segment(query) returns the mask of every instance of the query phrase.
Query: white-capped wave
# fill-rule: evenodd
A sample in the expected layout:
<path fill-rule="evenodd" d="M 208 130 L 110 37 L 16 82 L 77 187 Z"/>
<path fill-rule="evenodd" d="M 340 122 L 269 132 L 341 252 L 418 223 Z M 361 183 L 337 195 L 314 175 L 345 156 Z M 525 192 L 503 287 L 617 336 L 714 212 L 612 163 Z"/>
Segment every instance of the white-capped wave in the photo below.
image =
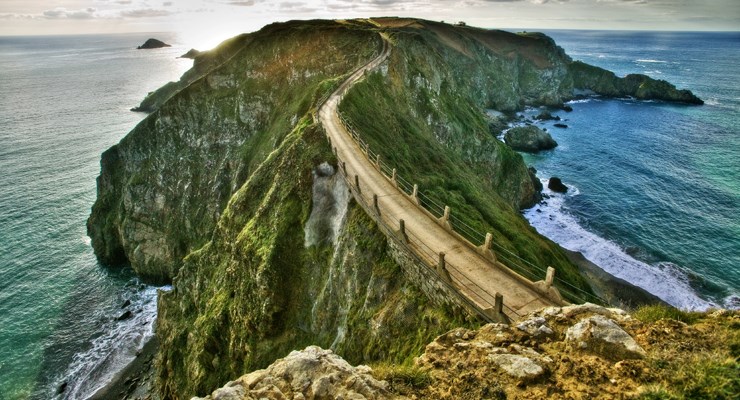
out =
<path fill-rule="evenodd" d="M 643 63 L 666 63 L 668 62 L 663 60 L 647 59 L 637 59 L 636 62 Z"/>
<path fill-rule="evenodd" d="M 558 194 L 546 189 L 547 181 L 543 180 L 544 188 L 543 193 L 551 196 L 546 201 L 526 211 L 524 215 L 530 223 L 538 232 L 556 242 L 566 249 L 582 253 L 586 258 L 612 275 L 625 280 L 644 289 L 672 305 L 683 309 L 700 310 L 719 306 L 702 298 L 691 288 L 687 274 L 677 265 L 666 262 L 651 265 L 631 257 L 620 246 L 585 229 L 577 220 L 564 209 L 565 196 L 574 196 L 578 194 L 577 190 L 566 195 Z"/>
<path fill-rule="evenodd" d="M 138 285 L 134 285 L 133 290 L 121 309 L 117 310 L 118 314 L 107 316 L 110 320 L 101 327 L 99 336 L 93 339 L 89 349 L 76 354 L 68 368 L 60 378 L 56 385 L 66 382 L 67 386 L 64 392 L 55 399 L 83 399 L 88 398 L 105 386 L 115 378 L 116 374 L 128 365 L 153 335 L 157 309 L 157 289 L 169 290 L 170 286 L 162 287 L 145 286 L 142 290 Z"/>

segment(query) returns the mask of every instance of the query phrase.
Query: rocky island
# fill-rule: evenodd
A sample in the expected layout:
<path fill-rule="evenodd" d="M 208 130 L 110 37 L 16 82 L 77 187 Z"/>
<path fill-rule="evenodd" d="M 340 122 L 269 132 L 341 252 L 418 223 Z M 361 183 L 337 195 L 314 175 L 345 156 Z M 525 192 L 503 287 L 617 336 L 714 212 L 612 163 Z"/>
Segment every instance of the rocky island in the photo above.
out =
<path fill-rule="evenodd" d="M 151 38 L 147 40 L 146 39 L 145 43 L 137 47 L 137 49 L 153 49 L 166 47 L 170 47 L 172 46 L 157 39 Z"/>
<path fill-rule="evenodd" d="M 536 203 L 540 192 L 521 156 L 491 135 L 485 108 L 510 114 L 527 106 L 561 106 L 582 91 L 617 97 L 629 96 L 699 104 L 701 100 L 666 83 L 643 76 L 618 78 L 603 70 L 571 60 L 548 36 L 534 33 L 516 34 L 414 19 L 376 18 L 359 20 L 297 21 L 269 25 L 257 32 L 238 36 L 196 56 L 193 68 L 180 79 L 147 96 L 138 109 L 151 112 L 135 129 L 102 155 L 97 198 L 87 225 L 96 256 L 107 265 L 129 265 L 142 277 L 153 282 L 172 282 L 172 291 L 160 293 L 156 334 L 159 342 L 153 390 L 165 400 L 204 396 L 245 374 L 250 374 L 220 390 L 234 394 L 227 398 L 252 398 L 268 391 L 296 398 L 327 398 L 332 393 L 358 393 L 367 398 L 387 396 L 437 396 L 437 389 L 413 389 L 441 382 L 476 381 L 475 376 L 443 367 L 427 344 L 446 332 L 438 346 L 472 350 L 501 361 L 491 371 L 477 393 L 518 395 L 497 379 L 521 388 L 533 383 L 540 394 L 556 387 L 563 357 L 552 358 L 565 344 L 542 353 L 547 339 L 526 339 L 512 327 L 480 327 L 484 321 L 433 297 L 401 264 L 392 241 L 364 208 L 353 199 L 339 171 L 342 167 L 317 118 L 317 106 L 356 70 L 380 55 L 389 45 L 389 56 L 354 85 L 339 105 L 340 114 L 361 132 L 364 143 L 401 176 L 410 177 L 429 197 L 425 204 L 449 205 L 458 221 L 492 235 L 498 247 L 532 265 L 554 266 L 566 301 L 583 304 L 583 297 L 599 298 L 563 249 L 534 231 L 518 212 Z M 370 370 L 346 364 L 407 365 L 427 346 L 427 352 L 416 363 L 423 372 L 419 381 L 412 375 L 396 390 L 370 376 Z M 310 376 L 298 383 L 284 380 L 289 365 L 316 365 L 336 380 Z M 506 364 L 528 365 L 525 357 L 543 371 L 532 378 L 508 378 Z M 566 323 L 544 309 L 542 317 L 556 340 L 568 337 Z M 624 323 L 624 312 L 588 307 L 589 313 Z M 512 264 L 506 266 L 533 279 L 545 279 L 544 274 Z M 625 386 L 635 393 L 650 379 Z M 496 330 L 510 339 L 499 343 L 492 333 Z M 350 388 L 339 388 L 337 382 L 357 382 Z M 648 346 L 649 340 L 636 340 L 636 346 Z M 473 341 L 479 333 L 489 344 Z M 255 372 L 287 356 L 264 372 Z M 611 303 L 619 304 L 626 299 L 610 298 Z"/>

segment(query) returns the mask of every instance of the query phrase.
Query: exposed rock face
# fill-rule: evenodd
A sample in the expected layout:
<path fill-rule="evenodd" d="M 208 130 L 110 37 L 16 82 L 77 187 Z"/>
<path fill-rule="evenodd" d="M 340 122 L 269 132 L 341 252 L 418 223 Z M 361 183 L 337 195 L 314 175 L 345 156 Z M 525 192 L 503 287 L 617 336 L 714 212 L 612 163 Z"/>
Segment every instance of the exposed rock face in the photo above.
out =
<path fill-rule="evenodd" d="M 477 330 L 456 329 L 441 336 L 427 346 L 423 355 L 416 360 L 416 364 L 431 375 L 432 383 L 418 394 L 420 398 L 449 399 L 474 398 L 608 398 L 625 394 L 635 390 L 639 383 L 634 381 L 603 385 L 602 380 L 609 382 L 609 376 L 619 377 L 621 373 L 613 368 L 614 358 L 604 353 L 589 353 L 585 356 L 581 349 L 570 345 L 572 333 L 578 330 L 584 321 L 608 321 L 609 334 L 594 334 L 600 337 L 618 338 L 618 343 L 628 343 L 635 352 L 640 347 L 619 325 L 635 328 L 635 322 L 622 310 L 604 308 L 591 304 L 547 308 L 524 317 L 514 327 L 503 324 L 488 324 Z M 590 371 L 585 379 L 579 371 Z M 621 334 L 614 334 L 617 328 Z"/>
<path fill-rule="evenodd" d="M 508 130 L 504 136 L 505 142 L 515 150 L 534 153 L 544 150 L 554 149 L 557 145 L 557 143 L 550 135 L 550 134 L 535 126 L 529 125 L 530 126 L 516 127 Z"/>
<path fill-rule="evenodd" d="M 544 121 L 547 120 L 554 120 L 559 121 L 562 119 L 558 116 L 554 116 L 548 111 L 544 111 L 534 117 L 536 118 L 535 119 Z"/>
<path fill-rule="evenodd" d="M 137 47 L 137 49 L 153 49 L 167 47 L 171 47 L 171 45 L 165 43 L 157 39 L 151 38 L 147 40 L 146 40 L 144 44 Z"/>
<path fill-rule="evenodd" d="M 155 281 L 169 281 L 176 273 L 184 256 L 206 243 L 229 199 L 305 114 L 318 84 L 325 79 L 343 74 L 365 61 L 378 46 L 378 36 L 371 33 L 328 34 L 319 28 L 312 34 L 286 29 L 278 42 L 266 32 L 237 38 L 222 49 L 216 49 L 200 61 L 210 73 L 201 72 L 198 66 L 184 80 L 196 79 L 174 99 L 143 121 L 119 143 L 105 152 L 101 160 L 101 174 L 98 180 L 98 196 L 87 225 L 95 253 L 102 263 L 113 265 L 129 262 L 137 274 Z M 213 70 L 225 58 L 238 52 L 243 55 L 226 66 Z M 334 50 L 348 43 L 354 46 L 351 54 Z M 306 52 L 307 47 L 316 51 Z"/>
<path fill-rule="evenodd" d="M 315 346 L 310 346 L 301 351 L 293 351 L 286 357 L 278 360 L 267 368 L 250 373 L 228 383 L 205 398 L 193 398 L 193 400 L 240 400 L 275 399 L 344 399 L 369 400 L 398 399 L 399 397 L 389 392 L 387 383 L 373 378 L 369 367 L 363 366 L 353 367 L 343 359 L 329 350 L 324 350 Z"/>
<path fill-rule="evenodd" d="M 616 322 L 601 315 L 598 315 L 583 319 L 571 327 L 566 332 L 566 341 L 574 342 L 575 346 L 582 350 L 593 353 L 605 358 L 619 361 L 623 359 L 644 357 L 645 351 L 636 343 L 632 337 L 619 327 Z"/>

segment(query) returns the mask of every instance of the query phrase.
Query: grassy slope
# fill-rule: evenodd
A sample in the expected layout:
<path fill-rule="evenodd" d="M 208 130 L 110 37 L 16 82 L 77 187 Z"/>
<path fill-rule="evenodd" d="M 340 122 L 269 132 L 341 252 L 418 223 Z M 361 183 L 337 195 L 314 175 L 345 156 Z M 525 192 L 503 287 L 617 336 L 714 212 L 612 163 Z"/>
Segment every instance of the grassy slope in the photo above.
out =
<path fill-rule="evenodd" d="M 386 254 L 384 237 L 359 207 L 352 207 L 339 246 L 303 247 L 303 229 L 311 210 L 311 169 L 323 161 L 334 160 L 318 127 L 303 123 L 287 137 L 231 199 L 210 242 L 188 256 L 171 293 L 161 295 L 157 332 L 162 342 L 159 375 L 164 398 L 187 398 L 195 394 L 204 395 L 217 386 L 246 372 L 263 367 L 292 350 L 311 344 L 334 348 L 339 354 L 355 363 L 372 361 L 403 362 L 418 354 L 432 337 L 463 321 L 430 305 L 424 297 L 403 279 L 401 271 Z M 344 339 L 335 342 L 340 326 L 344 331 Z"/>
<path fill-rule="evenodd" d="M 413 29 L 393 31 L 395 44 L 386 76 L 376 71 L 354 87 L 340 106 L 341 112 L 351 120 L 372 148 L 405 179 L 419 184 L 419 188 L 437 203 L 449 205 L 454 215 L 479 232 L 492 232 L 496 242 L 526 261 L 541 267 L 554 266 L 559 277 L 586 291 L 590 291 L 587 284 L 557 245 L 536 233 L 514 207 L 519 191 L 516 182 L 526 179 L 523 161 L 518 154 L 491 136 L 481 112 L 481 105 L 473 97 L 471 84 L 466 82 L 471 66 L 458 66 L 459 50 L 449 48 L 429 31 Z M 533 280 L 544 279 L 544 274 L 505 252 L 499 252 L 501 261 Z M 409 77 L 420 76 L 431 82 L 440 74 L 450 77 L 450 81 L 442 81 L 439 93 L 409 83 Z M 427 115 L 434 115 L 433 119 L 446 121 L 445 131 L 452 139 L 440 138 L 439 130 L 427 120 Z M 448 146 L 448 141 L 461 143 L 460 147 Z M 488 154 L 473 154 L 481 148 L 487 150 Z M 484 61 L 474 67 L 485 68 Z M 508 262 L 500 256 L 504 256 L 515 262 Z"/>

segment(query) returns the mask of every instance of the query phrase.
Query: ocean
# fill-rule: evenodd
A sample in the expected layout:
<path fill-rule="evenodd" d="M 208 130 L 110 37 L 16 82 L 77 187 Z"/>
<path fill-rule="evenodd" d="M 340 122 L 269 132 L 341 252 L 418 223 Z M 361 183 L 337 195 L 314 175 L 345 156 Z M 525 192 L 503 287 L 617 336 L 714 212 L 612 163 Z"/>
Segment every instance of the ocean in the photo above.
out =
<path fill-rule="evenodd" d="M 101 153 L 128 133 L 145 115 L 128 111 L 149 92 L 181 75 L 193 62 L 175 58 L 187 50 L 173 34 L 41 37 L 0 37 L 0 254 L 0 399 L 80 399 L 92 394 L 129 360 L 152 332 L 158 288 L 139 282 L 129 269 L 109 269 L 96 263 L 84 226 L 93 203 Z M 573 113 L 557 112 L 570 127 L 562 130 L 543 123 L 561 145 L 554 150 L 525 158 L 538 169 L 540 178 L 558 175 L 571 190 L 566 196 L 555 194 L 524 214 L 538 230 L 564 246 L 581 252 L 610 272 L 643 287 L 678 306 L 695 309 L 719 305 L 739 308 L 740 268 L 740 137 L 737 126 L 740 122 L 740 34 L 678 33 L 549 31 L 572 57 L 624 74 L 642 72 L 692 90 L 708 103 L 699 107 L 627 100 L 584 99 L 572 102 Z M 146 51 L 133 49 L 152 35 L 176 46 Z M 134 317 L 117 320 L 129 310 Z M 56 392 L 66 382 L 64 393 Z"/>
<path fill-rule="evenodd" d="M 559 144 L 558 148 L 535 155 L 525 155 L 525 160 L 538 170 L 538 176 L 546 186 L 548 177 L 559 176 L 570 189 L 565 196 L 545 190 L 550 197 L 541 204 L 525 212 L 525 216 L 538 231 L 568 249 L 578 251 L 611 274 L 643 288 L 676 307 L 701 310 L 713 307 L 740 308 L 740 69 L 740 33 L 696 33 L 577 31 L 546 31 L 571 57 L 615 72 L 618 76 L 640 73 L 689 89 L 705 101 L 704 106 L 688 106 L 661 102 L 588 98 L 571 102 L 572 112 L 554 112 L 568 128 L 554 127 L 555 121 L 537 124 L 547 129 Z M 524 115 L 531 117 L 541 110 L 528 110 Z"/>
<path fill-rule="evenodd" d="M 35 37 L 0 37 L 0 194 L 0 389 L 0 400 L 53 398 L 60 385 L 67 381 L 66 391 L 56 398 L 85 398 L 130 359 L 146 337 L 152 335 L 152 323 L 156 314 L 156 288 L 140 283 L 130 270 L 114 270 L 98 266 L 87 237 L 85 223 L 96 195 L 95 179 L 99 173 L 100 153 L 116 143 L 146 115 L 130 111 L 146 94 L 170 80 L 176 80 L 192 64 L 192 60 L 176 59 L 186 48 L 179 46 L 154 50 L 134 50 L 148 38 L 148 34 Z M 172 34 L 155 34 L 158 39 L 177 42 Z M 130 310 L 134 317 L 120 321 L 115 319 Z"/>

